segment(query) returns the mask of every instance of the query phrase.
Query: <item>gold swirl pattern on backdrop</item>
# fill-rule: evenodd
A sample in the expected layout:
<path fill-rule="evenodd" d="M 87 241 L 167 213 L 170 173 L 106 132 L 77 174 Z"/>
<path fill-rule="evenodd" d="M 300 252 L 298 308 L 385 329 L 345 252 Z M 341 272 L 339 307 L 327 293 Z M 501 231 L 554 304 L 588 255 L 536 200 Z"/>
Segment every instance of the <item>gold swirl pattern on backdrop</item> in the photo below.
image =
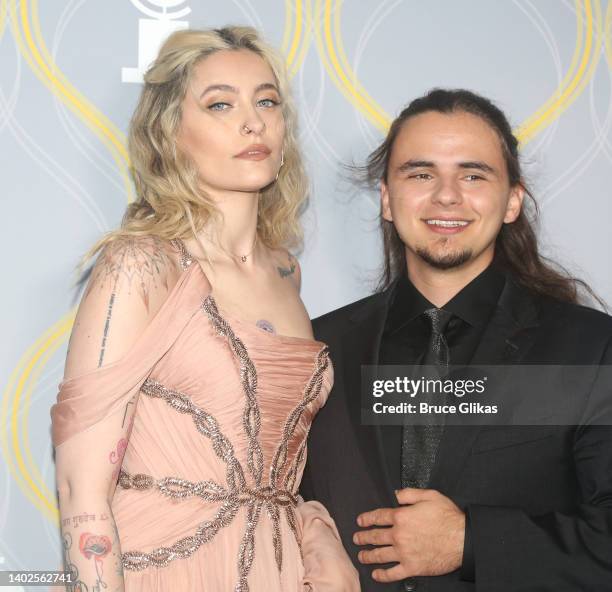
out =
<path fill-rule="evenodd" d="M 0 41 L 4 34 L 6 26 L 8 6 L 8 0 L 0 0 Z"/>
<path fill-rule="evenodd" d="M 110 151 L 123 179 L 128 202 L 133 201 L 133 187 L 128 174 L 129 160 L 125 143 L 125 135 L 104 115 L 70 84 L 56 65 L 48 51 L 41 33 L 38 15 L 38 0 L 11 0 L 10 5 L 11 26 L 13 35 L 21 53 L 31 69 L 49 90 L 72 110 L 94 133 Z"/>
<path fill-rule="evenodd" d="M 589 0 L 576 0 L 575 4 L 576 18 L 576 42 L 574 54 L 568 71 L 559 87 L 547 101 L 530 117 L 515 130 L 519 141 L 524 144 L 531 140 L 537 133 L 557 119 L 580 95 L 592 77 L 600 57 L 602 37 L 602 23 L 601 6 L 599 0 L 593 3 Z M 596 10 L 593 15 L 593 4 Z"/>

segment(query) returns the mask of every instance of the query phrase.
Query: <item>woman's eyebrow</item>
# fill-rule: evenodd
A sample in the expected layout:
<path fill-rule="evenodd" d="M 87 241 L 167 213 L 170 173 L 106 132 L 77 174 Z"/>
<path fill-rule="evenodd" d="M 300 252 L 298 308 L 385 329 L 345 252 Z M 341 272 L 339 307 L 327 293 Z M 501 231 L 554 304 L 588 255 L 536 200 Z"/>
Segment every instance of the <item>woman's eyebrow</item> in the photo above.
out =
<path fill-rule="evenodd" d="M 280 94 L 280 92 L 275 84 L 268 82 L 267 83 L 263 83 L 257 86 L 254 92 L 258 92 L 262 90 L 273 90 Z"/>
<path fill-rule="evenodd" d="M 238 89 L 230 85 L 224 84 L 216 84 L 206 87 L 199 97 L 202 98 L 206 94 L 214 90 L 228 91 L 229 92 L 237 93 Z"/>
<path fill-rule="evenodd" d="M 213 84 L 206 87 L 199 97 L 202 98 L 206 94 L 212 91 L 217 90 L 229 92 L 238 93 L 239 92 L 237 88 L 227 84 Z M 268 82 L 259 84 L 255 89 L 255 92 L 258 92 L 262 90 L 273 90 L 280 94 L 279 90 L 275 84 Z"/>

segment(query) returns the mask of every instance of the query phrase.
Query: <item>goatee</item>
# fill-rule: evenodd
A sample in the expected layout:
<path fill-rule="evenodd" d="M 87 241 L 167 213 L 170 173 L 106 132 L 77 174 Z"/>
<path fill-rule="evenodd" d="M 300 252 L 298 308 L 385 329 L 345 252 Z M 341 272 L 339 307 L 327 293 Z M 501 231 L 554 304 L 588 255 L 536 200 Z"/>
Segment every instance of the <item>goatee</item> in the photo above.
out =
<path fill-rule="evenodd" d="M 471 249 L 449 253 L 442 255 L 434 255 L 432 252 L 425 248 L 417 248 L 416 253 L 421 259 L 435 269 L 446 270 L 458 267 L 469 261 L 473 253 Z"/>

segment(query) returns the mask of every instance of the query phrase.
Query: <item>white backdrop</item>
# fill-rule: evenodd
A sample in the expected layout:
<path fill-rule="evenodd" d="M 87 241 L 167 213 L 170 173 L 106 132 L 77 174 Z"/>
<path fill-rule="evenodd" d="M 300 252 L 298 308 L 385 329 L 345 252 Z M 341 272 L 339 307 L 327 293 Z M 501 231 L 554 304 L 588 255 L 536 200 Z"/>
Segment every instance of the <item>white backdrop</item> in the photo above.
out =
<path fill-rule="evenodd" d="M 522 141 L 526 169 L 542 209 L 541 239 L 546 252 L 588 281 L 607 302 L 612 303 L 611 246 L 612 126 L 612 1 L 598 0 L 394 0 L 370 1 L 345 0 L 234 0 L 221 3 L 196 0 L 73 0 L 50 2 L 0 0 L 0 141 L 4 222 L 2 237 L 4 275 L 2 305 L 0 440 L 3 459 L 0 475 L 0 569 L 55 569 L 61 556 L 48 414 L 62 376 L 66 347 L 79 294 L 71 287 L 76 260 L 104 231 L 117 226 L 133 191 L 127 173 L 125 134 L 140 89 L 139 76 L 163 35 L 176 26 L 207 27 L 241 23 L 257 26 L 286 56 L 301 117 L 301 138 L 314 190 L 306 221 L 305 251 L 301 254 L 304 299 L 312 317 L 370 293 L 380 257 L 377 196 L 354 188 L 343 176 L 342 164 L 360 163 L 379 142 L 390 120 L 408 101 L 433 86 L 466 87 L 492 98 L 508 113 Z"/>

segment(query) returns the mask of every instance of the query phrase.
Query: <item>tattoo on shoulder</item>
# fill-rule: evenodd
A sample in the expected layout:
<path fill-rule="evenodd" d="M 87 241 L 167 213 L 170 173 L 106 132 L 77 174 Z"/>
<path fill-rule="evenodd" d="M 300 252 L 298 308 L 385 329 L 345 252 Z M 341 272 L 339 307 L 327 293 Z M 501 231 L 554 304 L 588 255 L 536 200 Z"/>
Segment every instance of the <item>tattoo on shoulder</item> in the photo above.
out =
<path fill-rule="evenodd" d="M 168 291 L 168 275 L 165 271 L 171 266 L 171 261 L 165 250 L 161 239 L 154 237 L 137 238 L 133 237 L 121 237 L 113 242 L 104 249 L 95 265 L 86 292 L 82 298 L 86 298 L 96 285 L 99 289 L 110 284 L 112 288 L 111 295 L 108 302 L 98 363 L 99 368 L 103 363 L 112 320 L 113 308 L 117 299 L 117 287 L 120 281 L 126 286 L 129 295 L 134 286 L 142 300 L 148 313 L 151 293 L 160 286 Z"/>
<path fill-rule="evenodd" d="M 166 270 L 171 266 L 171 259 L 167 253 L 162 240 L 156 237 L 122 237 L 107 245 L 100 254 L 99 258 L 94 267 L 85 296 L 94 289 L 94 285 L 101 288 L 110 284 L 114 293 L 120 280 L 124 281 L 129 294 L 134 285 L 148 310 L 151 290 L 156 288 L 160 285 L 168 289 Z"/>
<path fill-rule="evenodd" d="M 284 278 L 294 274 L 296 267 L 296 260 L 293 255 L 289 254 L 288 257 L 288 267 L 282 266 L 277 266 L 277 269 L 281 278 Z"/>

